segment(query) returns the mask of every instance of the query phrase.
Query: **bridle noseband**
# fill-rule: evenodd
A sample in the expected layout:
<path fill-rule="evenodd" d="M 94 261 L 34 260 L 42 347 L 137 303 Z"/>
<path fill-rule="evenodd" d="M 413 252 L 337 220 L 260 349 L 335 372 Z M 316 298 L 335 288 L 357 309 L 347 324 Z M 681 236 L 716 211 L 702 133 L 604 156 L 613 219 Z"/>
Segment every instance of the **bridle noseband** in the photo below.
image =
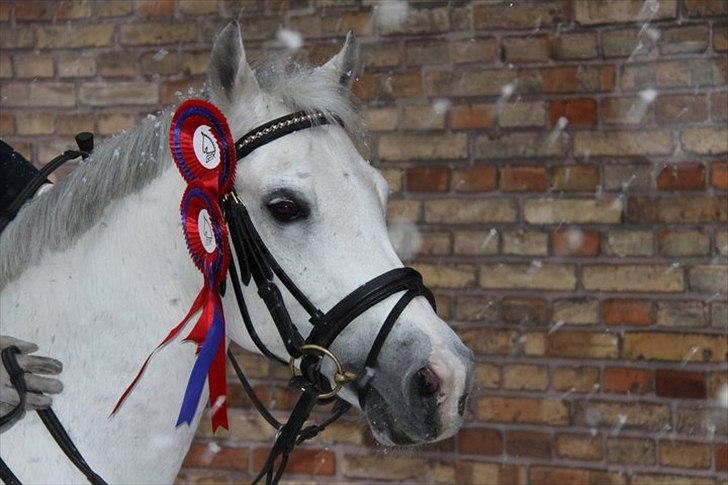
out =
<path fill-rule="evenodd" d="M 251 320 L 243 295 L 241 284 L 247 285 L 253 281 L 273 320 L 289 357 L 287 364 L 292 371 L 290 385 L 304 390 L 286 424 L 279 423 L 265 408 L 255 395 L 231 352 L 227 352 L 241 383 L 257 409 L 269 423 L 279 430 L 266 463 L 253 483 L 266 477 L 266 483 L 277 483 L 283 472 L 289 456 L 295 445 L 314 436 L 349 409 L 351 405 L 337 396 L 344 385 L 355 386 L 362 410 L 376 373 L 378 356 L 397 319 L 415 297 L 424 296 L 435 309 L 435 301 L 431 292 L 424 284 L 421 276 L 416 270 L 406 267 L 393 269 L 372 279 L 351 292 L 325 313 L 316 307 L 295 284 L 277 262 L 261 239 L 243 203 L 234 190 L 223 197 L 223 214 L 228 225 L 235 257 L 230 266 L 230 278 L 241 315 L 252 341 L 263 355 L 283 363 L 287 361 L 271 352 L 261 341 Z M 346 370 L 330 348 L 333 342 L 352 321 L 372 307 L 393 295 L 404 292 L 382 324 L 366 358 L 363 368 L 358 371 Z M 274 120 L 250 131 L 235 143 L 238 160 L 245 157 L 257 148 L 293 132 L 330 123 L 330 118 L 320 111 L 310 113 L 298 112 Z M 309 321 L 313 327 L 308 337 L 304 338 L 292 322 L 281 293 L 275 281 L 276 277 L 310 316 Z M 303 428 L 304 423 L 317 403 L 329 403 L 332 399 L 336 401 L 332 415 L 320 424 Z M 320 371 L 323 358 L 330 358 L 335 367 L 333 387 Z M 294 362 L 300 358 L 301 374 L 296 376 Z M 280 455 L 281 462 L 276 470 L 275 461 Z"/>
<path fill-rule="evenodd" d="M 415 297 L 424 296 L 435 309 L 435 299 L 416 270 L 406 267 L 393 269 L 370 280 L 351 292 L 325 313 L 315 306 L 297 286 L 276 261 L 258 234 L 244 204 L 234 189 L 222 197 L 223 212 L 234 250 L 234 257 L 229 266 L 230 278 L 237 304 L 247 331 L 256 347 L 267 357 L 289 366 L 291 373 L 290 386 L 300 388 L 303 392 L 286 423 L 279 422 L 259 400 L 230 349 L 227 354 L 244 390 L 265 420 L 278 430 L 274 443 L 264 466 L 253 482 L 258 483 L 264 476 L 267 484 L 276 484 L 283 474 L 290 454 L 295 446 L 313 437 L 349 410 L 351 405 L 338 396 L 338 392 L 346 385 L 355 387 L 362 410 L 376 374 L 378 356 L 397 319 Z M 352 321 L 369 309 L 391 296 L 403 292 L 377 333 L 362 368 L 357 371 L 347 370 L 330 347 L 335 340 Z M 335 117 L 331 118 L 319 111 L 300 111 L 273 120 L 250 131 L 235 143 L 237 159 L 242 159 L 258 148 L 286 135 L 300 130 L 332 123 L 343 124 Z M 288 355 L 287 359 L 277 356 L 262 342 L 250 317 L 241 286 L 248 286 L 252 280 L 255 284 L 259 297 L 264 301 Z M 52 416 L 44 421 L 61 448 L 92 484 L 106 483 L 87 464 L 49 408 L 38 414 Z M 308 337 L 304 338 L 293 323 L 277 283 L 276 277 L 310 316 L 309 321 L 313 327 Z M 21 410 L 26 391 L 21 370 L 15 358 L 16 348 L 8 348 L 2 353 L 3 361 L 21 398 L 21 404 L 2 420 L 15 419 Z M 21 200 L 15 200 L 6 220 L 10 221 L 27 198 L 33 186 L 37 187 L 51 171 L 66 161 L 88 153 L 88 151 L 66 153 L 30 183 Z M 325 404 L 335 401 L 331 414 L 319 424 L 303 426 L 317 404 Z M 335 369 L 332 386 L 321 372 L 323 358 L 331 359 Z M 0 458 L 0 478 L 9 483 L 20 482 Z M 295 373 L 295 363 L 298 359 L 300 374 Z"/>

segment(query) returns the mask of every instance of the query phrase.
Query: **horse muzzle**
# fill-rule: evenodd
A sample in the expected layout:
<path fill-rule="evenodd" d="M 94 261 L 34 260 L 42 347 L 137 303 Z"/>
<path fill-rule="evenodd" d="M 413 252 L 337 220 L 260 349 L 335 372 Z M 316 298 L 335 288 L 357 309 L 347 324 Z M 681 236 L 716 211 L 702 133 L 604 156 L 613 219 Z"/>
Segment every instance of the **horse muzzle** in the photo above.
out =
<path fill-rule="evenodd" d="M 460 428 L 463 422 L 468 397 L 471 390 L 474 361 L 471 352 L 459 342 L 455 342 L 449 350 L 434 350 L 428 359 L 418 361 L 405 372 L 393 373 L 388 376 L 380 376 L 370 389 L 363 409 L 368 419 L 375 438 L 382 444 L 402 446 L 415 445 L 442 440 L 455 434 Z"/>

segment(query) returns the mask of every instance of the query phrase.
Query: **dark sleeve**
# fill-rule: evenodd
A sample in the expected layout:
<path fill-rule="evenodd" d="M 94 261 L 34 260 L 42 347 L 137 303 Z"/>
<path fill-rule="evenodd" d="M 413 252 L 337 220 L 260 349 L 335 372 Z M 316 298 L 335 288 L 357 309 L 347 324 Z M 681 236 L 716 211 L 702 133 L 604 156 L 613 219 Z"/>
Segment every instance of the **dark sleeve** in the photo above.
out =
<path fill-rule="evenodd" d="M 39 171 L 27 160 L 6 143 L 0 140 L 0 212 L 7 209 L 20 192 L 33 178 Z"/>

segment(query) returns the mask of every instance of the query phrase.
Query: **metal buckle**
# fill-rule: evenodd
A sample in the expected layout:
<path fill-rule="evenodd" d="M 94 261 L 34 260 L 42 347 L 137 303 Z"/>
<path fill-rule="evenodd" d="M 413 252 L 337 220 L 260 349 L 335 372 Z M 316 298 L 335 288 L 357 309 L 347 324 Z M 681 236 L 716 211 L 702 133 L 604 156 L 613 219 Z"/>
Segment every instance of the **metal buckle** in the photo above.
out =
<path fill-rule="evenodd" d="M 327 399 L 336 395 L 346 383 L 355 381 L 358 377 L 355 373 L 343 369 L 341 363 L 334 353 L 328 349 L 318 345 L 311 344 L 307 344 L 300 347 L 301 354 L 312 353 L 317 353 L 323 357 L 329 357 L 334 363 L 336 370 L 334 377 L 335 386 L 331 391 L 317 395 L 317 399 Z M 289 360 L 289 370 L 293 378 L 297 376 L 294 364 L 296 358 L 292 357 Z"/>

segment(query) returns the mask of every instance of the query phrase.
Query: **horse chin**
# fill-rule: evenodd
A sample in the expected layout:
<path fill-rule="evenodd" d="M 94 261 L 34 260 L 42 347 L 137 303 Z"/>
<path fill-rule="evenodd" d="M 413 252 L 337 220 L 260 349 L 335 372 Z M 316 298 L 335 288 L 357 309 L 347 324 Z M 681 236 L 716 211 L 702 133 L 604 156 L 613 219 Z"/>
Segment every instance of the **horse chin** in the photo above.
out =
<path fill-rule="evenodd" d="M 368 394 L 364 410 L 374 437 L 381 444 L 387 446 L 411 446 L 420 445 L 434 440 L 436 436 L 427 436 L 419 438 L 415 438 L 408 432 L 400 421 L 392 414 L 390 406 L 378 391 L 371 389 Z"/>

